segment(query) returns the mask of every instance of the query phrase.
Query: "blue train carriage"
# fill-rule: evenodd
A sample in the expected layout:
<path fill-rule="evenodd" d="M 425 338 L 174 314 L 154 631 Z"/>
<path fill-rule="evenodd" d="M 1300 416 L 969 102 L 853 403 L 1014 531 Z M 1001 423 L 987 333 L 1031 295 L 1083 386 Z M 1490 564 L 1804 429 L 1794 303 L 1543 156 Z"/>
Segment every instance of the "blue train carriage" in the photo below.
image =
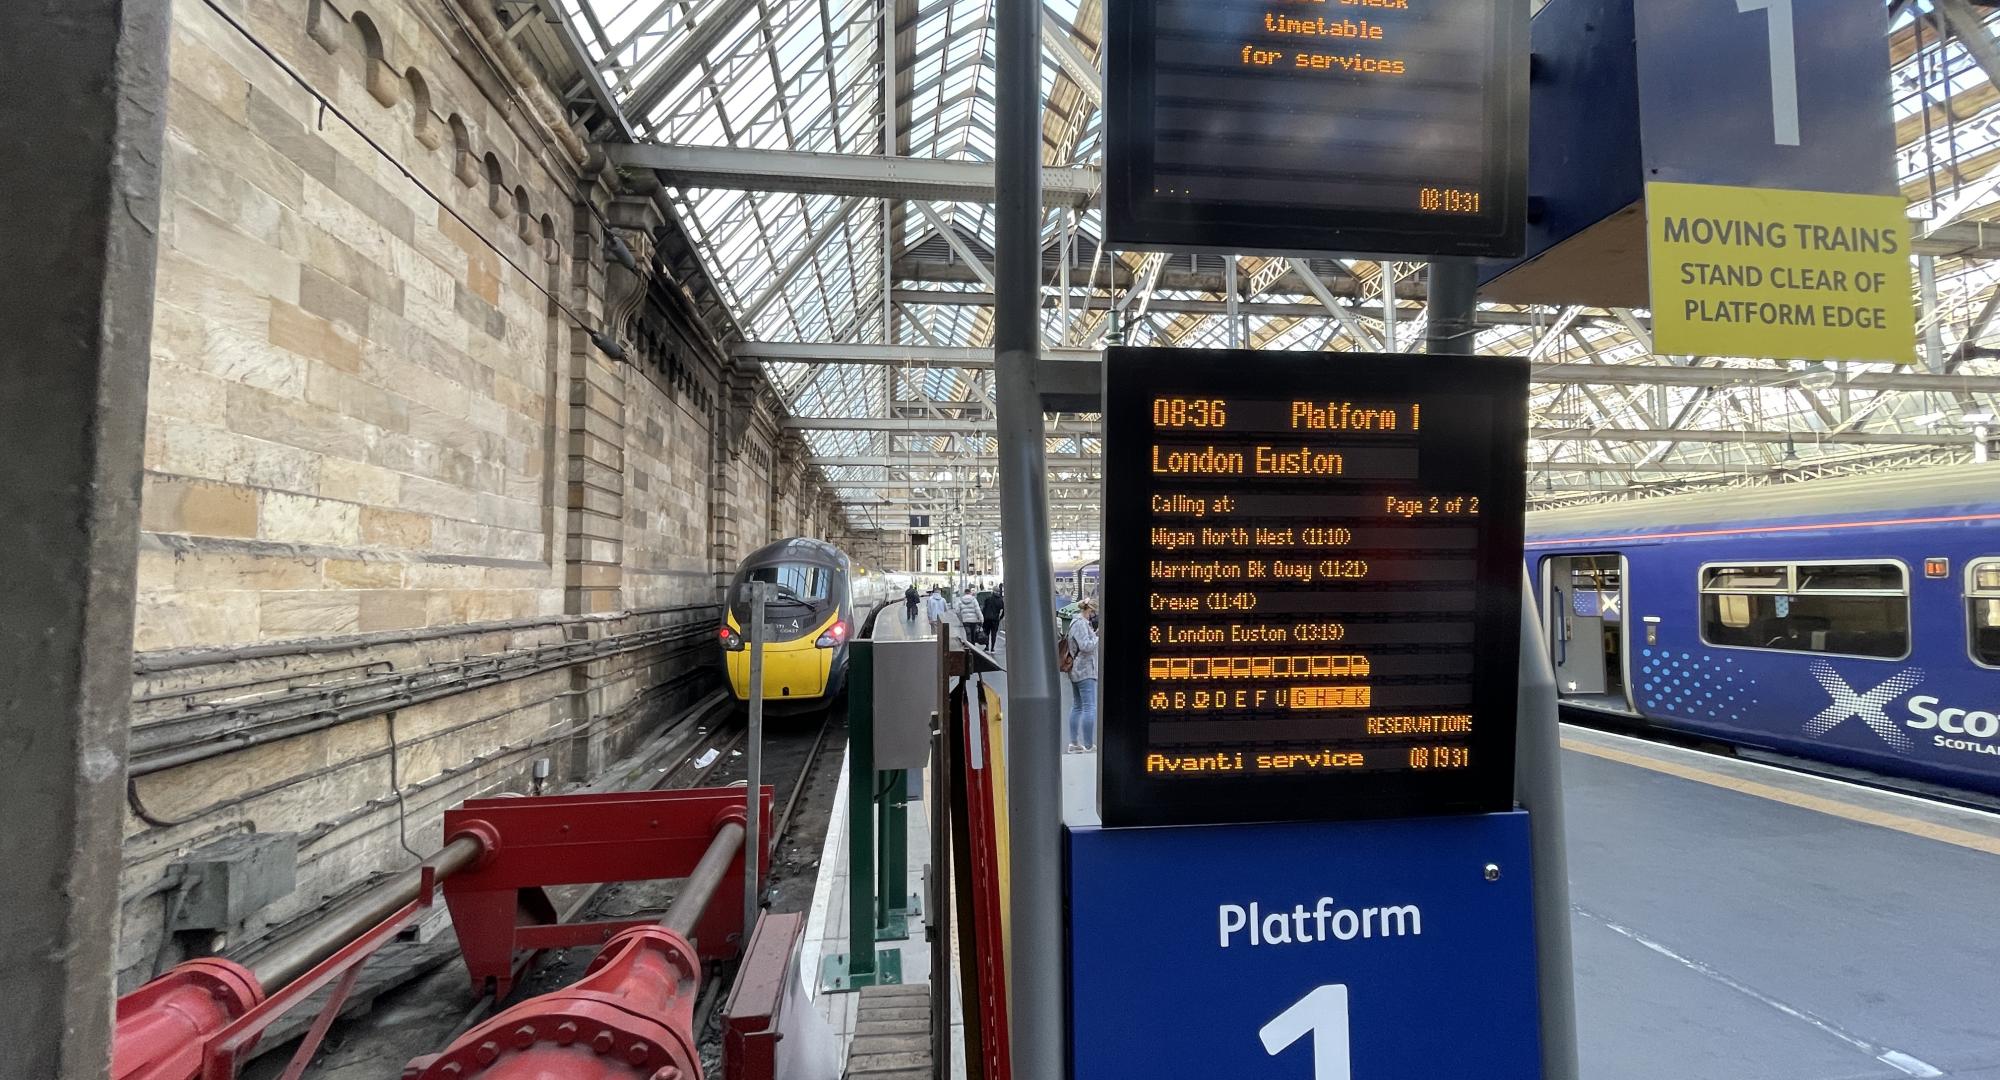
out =
<path fill-rule="evenodd" d="M 1530 513 L 1526 552 L 1565 709 L 1901 778 L 2000 795 L 2000 466 L 1964 465 Z"/>

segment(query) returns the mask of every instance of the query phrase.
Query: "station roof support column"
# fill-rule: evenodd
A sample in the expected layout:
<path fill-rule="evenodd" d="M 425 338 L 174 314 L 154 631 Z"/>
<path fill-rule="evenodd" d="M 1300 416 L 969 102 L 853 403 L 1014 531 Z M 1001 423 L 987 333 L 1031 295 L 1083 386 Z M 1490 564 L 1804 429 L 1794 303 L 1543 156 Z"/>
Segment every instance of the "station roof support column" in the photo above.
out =
<path fill-rule="evenodd" d="M 37 93 L 11 95 L 0 107 L 0 140 L 35 151 L 11 155 L 0 181 L 8 211 L 0 289 L 0 331 L 17 357 L 0 389 L 0 545 L 11 558 L 8 595 L 0 611 L 0 749 L 9 771 L 0 789 L 0 906 L 9 923 L 0 941 L 0 1041 L 10 1076 L 101 1077 L 110 1069 L 113 979 L 132 652 L 135 564 L 159 207 L 170 15 L 168 5 L 130 0 L 71 0 L 54 19 L 35 3 L 0 6 L 0 66 Z"/>
<path fill-rule="evenodd" d="M 1045 426 L 1039 381 L 1041 358 L 1041 43 L 1042 0 L 995 0 L 996 102 L 994 362 L 1005 588 L 1016 612 L 1053 612 L 1049 509 L 1045 481 Z M 1061 806 L 1060 707 L 1054 619 L 1031 617 L 1015 621 L 1009 633 L 1006 713 L 1011 876 L 1008 1005 L 1012 1070 L 1020 1080 L 1062 1080 L 1067 1070 L 1067 1006 Z"/>

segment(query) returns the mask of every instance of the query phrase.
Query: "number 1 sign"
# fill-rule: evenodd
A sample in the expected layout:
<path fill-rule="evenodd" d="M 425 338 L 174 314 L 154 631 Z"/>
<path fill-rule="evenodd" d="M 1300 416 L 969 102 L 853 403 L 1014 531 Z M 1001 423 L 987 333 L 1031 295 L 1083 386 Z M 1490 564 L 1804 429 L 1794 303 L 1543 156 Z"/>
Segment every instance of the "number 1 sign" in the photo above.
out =
<path fill-rule="evenodd" d="M 1326 984 L 1318 987 L 1266 1024 L 1258 1033 L 1267 1053 L 1276 1056 L 1304 1037 L 1311 1036 L 1313 1051 L 1313 1080 L 1351 1080 L 1351 1060 L 1349 1040 L 1348 988 L 1341 984 Z"/>

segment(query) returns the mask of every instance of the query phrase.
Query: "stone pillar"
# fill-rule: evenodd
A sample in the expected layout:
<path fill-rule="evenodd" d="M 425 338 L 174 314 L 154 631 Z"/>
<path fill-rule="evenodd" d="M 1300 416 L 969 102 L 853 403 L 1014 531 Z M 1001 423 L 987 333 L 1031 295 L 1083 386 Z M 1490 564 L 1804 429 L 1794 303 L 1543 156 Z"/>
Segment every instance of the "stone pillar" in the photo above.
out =
<path fill-rule="evenodd" d="M 585 329 L 572 330 L 568 381 L 570 405 L 566 561 L 566 610 L 576 615 L 622 609 L 622 551 L 624 504 L 623 456 L 626 388 L 624 367 L 597 349 Z M 614 339 L 624 337 L 623 328 L 644 293 L 643 279 L 603 258 L 602 236 L 587 206 L 578 207 L 577 297 L 585 311 Z"/>
<path fill-rule="evenodd" d="M 637 272 L 604 255 L 599 226 L 583 207 L 584 231 L 593 233 L 591 268 L 602 283 L 600 324 L 604 334 L 623 345 L 628 361 L 616 361 L 595 346 L 587 333 L 577 332 L 571 356 L 570 391 L 568 538 L 566 546 L 566 611 L 582 614 L 619 612 L 627 608 L 624 585 L 627 472 L 626 451 L 627 402 L 655 390 L 633 364 L 642 355 L 635 329 L 649 288 L 653 229 L 662 221 L 653 203 L 647 198 L 617 198 L 610 203 L 606 215 L 633 256 Z M 595 777 L 610 761 L 609 733 L 597 721 L 611 713 L 605 674 L 616 662 L 607 660 L 573 667 L 570 766 L 573 777 Z"/>
<path fill-rule="evenodd" d="M 750 428 L 755 416 L 758 376 L 755 370 L 732 366 L 722 374 L 716 417 L 717 439 L 711 509 L 713 544 L 718 580 L 718 597 L 726 588 L 740 559 L 762 544 L 765 508 L 758 503 L 766 496 L 761 485 L 751 483 L 744 457 Z"/>
<path fill-rule="evenodd" d="M 18 90 L 0 99 L 0 239 L 0 336 L 13 360 L 0 383 L 0 548 L 9 555 L 5 602 L 0 605 L 0 864 L 0 908 L 7 920 L 0 942 L 0 1058 L 7 1076 L 83 1079 L 108 1073 L 134 597 L 133 593 L 155 265 L 168 41 L 169 5 L 118 0 L 69 0 L 58 9 L 42 4 L 0 4 L 0 67 Z"/>

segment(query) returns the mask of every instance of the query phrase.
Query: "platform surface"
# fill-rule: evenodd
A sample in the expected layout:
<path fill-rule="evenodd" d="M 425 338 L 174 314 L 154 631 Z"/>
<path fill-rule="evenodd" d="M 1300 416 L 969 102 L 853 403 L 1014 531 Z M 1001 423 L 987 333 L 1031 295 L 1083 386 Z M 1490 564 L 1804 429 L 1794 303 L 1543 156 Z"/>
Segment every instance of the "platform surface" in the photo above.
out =
<path fill-rule="evenodd" d="M 826 957 L 848 953 L 849 852 L 847 803 L 849 787 L 847 755 L 842 752 L 839 786 L 821 857 L 819 875 L 803 941 L 803 971 L 820 972 Z M 879 1020 L 864 1015 L 870 1008 L 867 997 L 893 997 L 909 991 L 870 995 L 821 990 L 815 977 L 808 986 L 816 1007 L 837 1035 L 842 1060 L 854 1066 L 878 1041 L 858 1042 L 862 1037 L 899 1034 L 879 1029 Z M 906 885 L 911 894 L 921 894 L 930 848 L 928 809 L 934 770 L 923 772 L 925 789 L 909 806 L 906 850 L 909 862 Z M 900 953 L 902 986 L 927 987 L 932 977 L 929 944 L 925 938 L 926 912 L 918 911 L 909 918 L 906 938 L 877 945 Z M 907 640 L 929 633 L 921 615 L 914 624 L 903 619 L 901 603 L 884 608 L 875 628 L 876 640 Z M 951 973 L 953 1075 L 963 1076 L 963 1022 L 956 970 Z M 870 1067 L 891 1068 L 891 1060 L 885 1057 L 870 1063 Z M 875 1001 L 876 1008 L 888 1008 L 886 1001 Z M 907 1014 L 894 1019 L 908 1021 Z M 912 1008 L 905 1002 L 898 1009 Z"/>

